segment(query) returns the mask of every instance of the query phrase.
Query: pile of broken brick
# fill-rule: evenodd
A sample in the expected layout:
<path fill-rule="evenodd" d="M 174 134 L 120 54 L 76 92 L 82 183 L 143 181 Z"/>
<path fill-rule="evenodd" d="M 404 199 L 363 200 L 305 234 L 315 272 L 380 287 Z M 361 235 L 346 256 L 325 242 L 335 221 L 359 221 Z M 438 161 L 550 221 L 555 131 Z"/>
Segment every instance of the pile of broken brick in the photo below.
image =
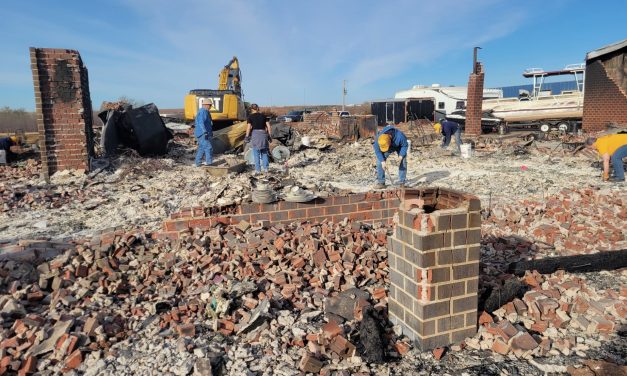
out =
<path fill-rule="evenodd" d="M 526 200 L 496 207 L 491 212 L 491 216 L 483 222 L 483 231 L 496 236 L 515 235 L 526 237 L 533 236 L 534 240 L 554 248 L 556 253 L 564 255 L 590 253 L 625 248 L 627 244 L 627 235 L 623 226 L 627 220 L 627 197 L 598 192 L 598 188 L 584 188 L 580 189 L 566 189 L 543 200 Z"/>
<path fill-rule="evenodd" d="M 551 275 L 542 275 L 534 271 L 526 274 L 523 280 L 529 289 L 521 299 L 517 298 L 494 311 L 492 315 L 484 311 L 479 318 L 479 330 L 476 336 L 465 341 L 468 347 L 479 350 L 492 350 L 502 355 L 511 354 L 521 358 L 526 358 L 563 355 L 568 356 L 574 353 L 585 359 L 587 350 L 599 347 L 616 336 L 616 329 L 627 321 L 627 287 L 622 286 L 620 291 L 609 289 L 599 291 L 586 284 L 585 277 L 580 277 L 559 271 Z"/>
<path fill-rule="evenodd" d="M 18 166 L 14 165 L 0 165 L 0 180 L 4 182 L 9 181 L 13 179 L 28 179 L 39 178 L 41 171 L 41 162 L 37 160 L 33 159 L 29 159 L 22 163 Z"/>
<path fill-rule="evenodd" d="M 83 190 L 75 188 L 65 189 L 57 189 L 46 187 L 41 187 L 26 185 L 16 185 L 0 183 L 0 203 L 2 206 L 2 211 L 14 213 L 19 210 L 27 211 L 41 209 L 54 209 L 63 207 L 72 203 L 86 202 L 95 195 L 89 194 Z"/>
<path fill-rule="evenodd" d="M 36 371 L 77 369 L 89 352 L 106 352 L 115 343 L 130 337 L 148 318 L 171 336 L 192 337 L 211 330 L 255 345 L 263 331 L 282 333 L 281 346 L 303 348 L 300 369 L 317 372 L 327 360 L 336 362 L 353 357 L 359 347 L 358 323 L 365 307 L 374 306 L 373 315 L 383 322 L 386 308 L 387 251 L 385 247 L 388 228 L 379 226 L 374 227 L 346 221 L 339 223 L 277 225 L 240 223 L 236 226 L 218 224 L 209 231 L 196 231 L 174 242 L 153 240 L 142 232 L 124 233 L 105 233 L 73 246 L 46 262 L 7 260 L 0 262 L 3 295 L 0 299 L 2 322 L 0 373 L 10 370 L 28 374 Z M 275 321 L 278 312 L 285 311 L 305 319 L 305 325 L 283 327 Z M 386 351 L 394 353 L 394 334 L 389 326 L 386 333 Z M 398 345 L 404 352 L 410 346 Z M 30 256 L 44 256 L 39 251 Z"/>
<path fill-rule="evenodd" d="M 163 337 L 197 339 L 210 333 L 221 338 L 213 345 L 222 346 L 224 361 L 202 359 L 203 351 L 195 351 L 191 342 L 184 348 L 196 361 L 196 366 L 224 367 L 238 364 L 232 349 L 252 348 L 265 355 L 287 354 L 295 371 L 328 374 L 336 370 L 359 372 L 373 368 L 372 363 L 406 354 L 412 346 L 387 320 L 387 298 L 388 272 L 386 243 L 390 228 L 380 225 L 372 226 L 346 220 L 339 222 L 278 224 L 241 222 L 236 225 L 216 222 L 210 230 L 184 230 L 178 240 L 157 240 L 154 233 L 116 231 L 99 234 L 89 239 L 72 243 L 23 243 L 0 258 L 0 322 L 4 328 L 0 336 L 0 373 L 9 372 L 52 374 L 73 369 L 86 370 L 96 361 L 115 362 L 115 345 L 133 340 L 141 333 Z M 477 335 L 451 347 L 455 350 L 470 349 L 485 350 L 520 358 L 575 354 L 584 357 L 586 351 L 602 346 L 627 319 L 627 288 L 599 290 L 587 285 L 584 278 L 560 272 L 547 276 L 529 272 L 522 280 L 530 289 L 521 298 L 505 304 L 491 314 L 482 313 Z M 515 278 L 496 267 L 490 276 L 494 279 Z M 493 260 L 482 254 L 482 271 Z M 513 246 L 529 251 L 533 245 L 529 242 Z M 503 251 L 510 248 L 510 244 L 495 241 L 489 249 L 505 244 Z M 376 326 L 363 326 L 367 318 L 374 319 Z M 373 343 L 380 344 L 378 354 L 368 345 Z M 443 349 L 435 349 L 434 357 L 443 356 Z M 483 275 L 481 285 L 490 282 Z"/>
<path fill-rule="evenodd" d="M 24 165 L 18 167 L 12 166 L 0 166 L 0 211 L 15 213 L 20 211 L 27 211 L 37 209 L 48 209 L 59 208 L 76 201 L 86 201 L 88 198 L 97 197 L 101 192 L 87 192 L 76 186 L 57 187 L 49 185 L 41 184 L 40 177 L 41 167 L 41 163 L 32 159 L 28 159 Z"/>

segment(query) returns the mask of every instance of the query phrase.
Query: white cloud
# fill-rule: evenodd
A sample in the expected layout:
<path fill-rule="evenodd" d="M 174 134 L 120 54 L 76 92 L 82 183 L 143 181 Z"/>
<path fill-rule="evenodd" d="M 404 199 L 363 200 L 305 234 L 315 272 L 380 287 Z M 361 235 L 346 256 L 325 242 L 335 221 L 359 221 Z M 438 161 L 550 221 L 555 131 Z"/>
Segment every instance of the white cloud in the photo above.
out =
<path fill-rule="evenodd" d="M 65 47 L 78 49 L 90 71 L 91 90 L 94 104 L 123 95 L 147 101 L 154 101 L 162 107 L 180 107 L 187 89 L 216 87 L 219 70 L 234 54 L 240 58 L 243 74 L 243 86 L 246 98 L 264 104 L 328 103 L 341 101 L 340 87 L 343 79 L 349 79 L 351 101 L 367 100 L 378 89 L 387 90 L 386 81 L 399 78 L 418 67 L 430 64 L 447 52 L 504 37 L 518 28 L 527 16 L 522 7 L 505 0 L 469 1 L 442 0 L 435 2 L 402 0 L 383 2 L 368 0 L 331 1 L 251 0 L 194 0 L 173 2 L 164 0 L 119 0 L 117 8 L 122 12 L 119 17 L 85 14 L 79 23 L 51 21 L 42 16 L 18 14 L 12 25 L 39 25 L 36 29 L 21 30 L 23 43 L 35 43 L 43 47 Z"/>

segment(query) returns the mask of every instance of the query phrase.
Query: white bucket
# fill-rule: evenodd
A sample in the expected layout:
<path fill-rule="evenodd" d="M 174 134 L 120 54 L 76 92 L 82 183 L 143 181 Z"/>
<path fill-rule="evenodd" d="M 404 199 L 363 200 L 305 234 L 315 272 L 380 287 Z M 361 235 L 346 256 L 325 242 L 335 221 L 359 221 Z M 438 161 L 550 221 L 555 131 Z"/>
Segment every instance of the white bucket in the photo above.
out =
<path fill-rule="evenodd" d="M 472 155 L 472 145 L 469 143 L 465 143 L 460 145 L 461 153 L 461 157 L 466 159 L 471 157 Z"/>
<path fill-rule="evenodd" d="M 310 137 L 306 136 L 303 136 L 301 139 L 302 146 L 303 145 L 307 147 L 311 146 L 310 145 Z"/>

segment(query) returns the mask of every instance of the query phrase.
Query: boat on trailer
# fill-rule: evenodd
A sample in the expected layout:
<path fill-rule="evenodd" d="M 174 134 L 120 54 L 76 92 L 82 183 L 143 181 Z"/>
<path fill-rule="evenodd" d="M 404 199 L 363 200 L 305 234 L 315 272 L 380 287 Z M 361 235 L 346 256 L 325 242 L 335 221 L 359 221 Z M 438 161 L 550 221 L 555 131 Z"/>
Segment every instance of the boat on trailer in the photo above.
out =
<path fill-rule="evenodd" d="M 571 64 L 561 70 L 551 71 L 546 71 L 540 68 L 531 68 L 524 71 L 523 76 L 529 78 L 533 78 L 533 87 L 532 94 L 522 90 L 518 98 L 489 99 L 483 101 L 482 107 L 484 111 L 490 112 L 492 116 L 501 119 L 503 123 L 511 127 L 519 126 L 526 128 L 539 126 L 542 131 L 549 131 L 552 127 L 564 132 L 575 130 L 583 115 L 583 100 L 585 68 L 585 64 Z M 577 85 L 577 90 L 564 91 L 559 94 L 554 95 L 549 91 L 541 90 L 547 76 L 573 75 Z"/>

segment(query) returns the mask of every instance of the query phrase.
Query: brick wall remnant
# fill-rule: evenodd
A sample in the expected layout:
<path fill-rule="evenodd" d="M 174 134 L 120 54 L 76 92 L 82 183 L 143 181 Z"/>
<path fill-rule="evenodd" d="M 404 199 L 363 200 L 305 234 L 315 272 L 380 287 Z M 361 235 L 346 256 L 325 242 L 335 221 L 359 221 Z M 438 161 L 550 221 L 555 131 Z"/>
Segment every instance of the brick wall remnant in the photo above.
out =
<path fill-rule="evenodd" d="M 337 140 L 354 141 L 360 138 L 365 138 L 374 136 L 377 131 L 376 119 L 374 115 L 361 115 L 346 117 L 340 117 L 338 113 L 334 113 L 330 115 L 326 112 L 318 111 L 303 115 L 303 126 L 321 130 L 328 138 Z"/>
<path fill-rule="evenodd" d="M 401 326 L 404 335 L 414 341 L 419 348 L 425 350 L 458 342 L 476 333 L 479 265 L 481 229 L 480 202 L 478 198 L 457 191 L 434 188 L 405 190 L 402 197 L 394 235 L 388 239 L 390 279 L 389 315 L 392 322 Z"/>
<path fill-rule="evenodd" d="M 594 132 L 606 130 L 609 124 L 613 124 L 625 127 L 627 127 L 627 94 L 616 82 L 601 59 L 597 59 L 586 64 L 584 102 L 582 125 L 584 131 L 589 132 Z M 622 55 L 627 56 L 627 52 L 622 51 Z M 627 67 L 627 60 L 623 66 L 621 67 Z M 618 82 L 624 82 L 622 79 Z"/>
<path fill-rule="evenodd" d="M 481 232 L 480 200 L 475 196 L 452 190 L 437 188 L 423 188 L 364 193 L 320 198 L 308 203 L 294 203 L 282 201 L 271 204 L 249 204 L 235 205 L 224 208 L 186 208 L 177 213 L 173 213 L 163 225 L 163 231 L 157 234 L 158 238 L 179 239 L 197 229 L 205 230 L 220 225 L 238 224 L 244 221 L 250 224 L 266 221 L 273 224 L 297 222 L 340 222 L 346 218 L 367 223 L 381 222 L 391 224 L 394 217 L 398 217 L 393 236 L 388 238 L 388 261 L 390 276 L 388 308 L 390 320 L 401 326 L 403 333 L 424 350 L 460 341 L 476 333 L 480 244 Z"/>
<path fill-rule="evenodd" d="M 169 219 L 163 223 L 163 231 L 159 237 L 174 239 L 178 239 L 182 233 L 195 229 L 209 229 L 219 223 L 228 224 L 236 224 L 242 221 L 253 223 L 260 221 L 268 221 L 273 224 L 299 222 L 321 222 L 325 220 L 339 222 L 346 218 L 367 223 L 381 222 L 387 224 L 391 224 L 400 202 L 398 198 L 399 191 L 392 191 L 361 193 L 344 196 L 319 197 L 309 203 L 298 203 L 283 201 L 270 204 L 260 204 L 252 203 L 232 206 L 224 208 L 204 208 L 200 207 L 184 208 L 179 212 L 171 214 Z"/>
<path fill-rule="evenodd" d="M 89 159 L 93 154 L 92 110 L 89 88 L 87 69 L 84 65 L 78 51 L 63 49 L 35 48 L 30 47 L 31 68 L 33 75 L 38 133 L 39 133 L 42 165 L 42 173 L 46 179 L 57 171 L 72 169 L 87 171 L 89 167 Z"/>
<path fill-rule="evenodd" d="M 470 74 L 467 92 L 466 117 L 465 126 L 465 134 L 471 136 L 481 135 L 481 126 L 482 104 L 483 98 L 484 76 L 483 67 L 481 63 L 477 62 L 476 71 Z"/>

